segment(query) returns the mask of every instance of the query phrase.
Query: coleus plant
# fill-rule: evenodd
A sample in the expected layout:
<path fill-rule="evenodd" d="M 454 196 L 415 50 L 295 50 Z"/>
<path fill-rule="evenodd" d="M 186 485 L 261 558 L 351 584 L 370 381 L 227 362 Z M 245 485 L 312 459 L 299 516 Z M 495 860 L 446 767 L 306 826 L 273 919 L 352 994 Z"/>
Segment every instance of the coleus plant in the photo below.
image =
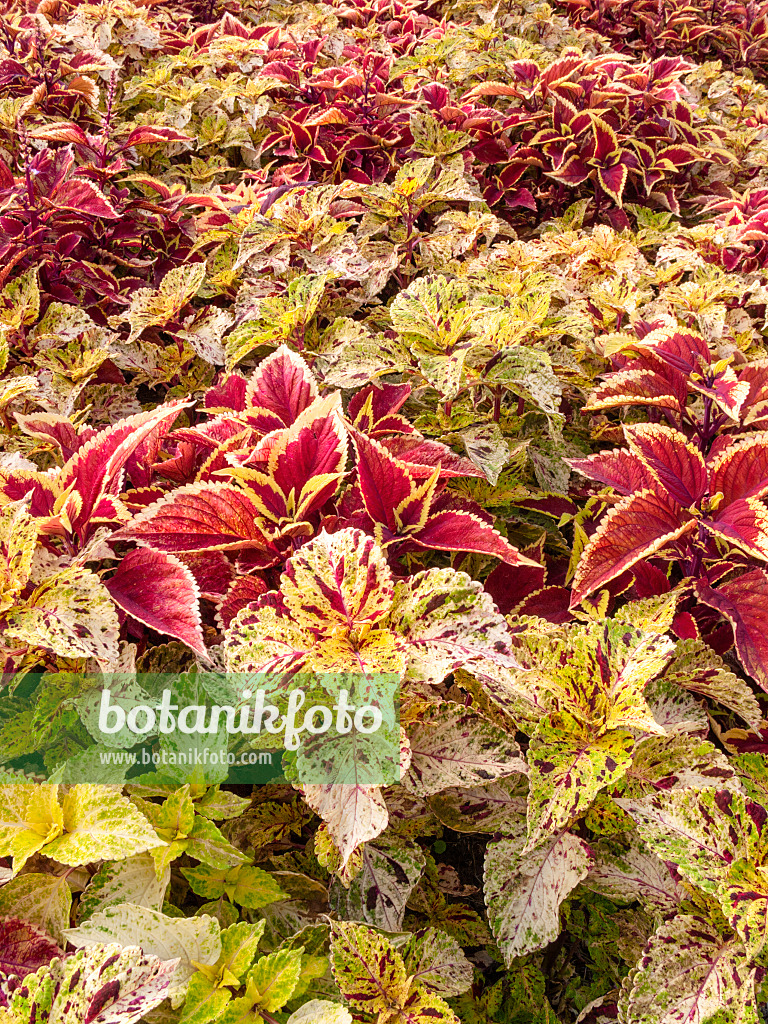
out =
<path fill-rule="evenodd" d="M 608 1024 L 754 1024 L 765 997 L 765 676 L 764 341 L 763 176 L 767 94 L 759 83 L 700 59 L 761 73 L 761 5 L 567 6 L 576 28 L 548 7 L 384 0 L 244 8 L 237 0 L 69 5 L 43 1 L 0 16 L 0 147 L 4 259 L 0 312 L 0 612 L 4 670 L 0 700 L 0 1020 L 168 1024 L 455 1024 Z M 131 774 L 113 762 L 98 786 L 82 779 L 104 752 L 124 754 L 129 737 L 96 740 L 97 680 L 127 673 L 124 707 L 150 701 L 169 672 L 187 699 L 222 695 L 221 670 L 268 670 L 284 689 L 308 672 L 359 670 L 399 678 L 402 698 L 390 773 L 378 784 L 226 785 L 223 771 Z M 171 749 L 157 730 L 146 740 L 156 753 Z"/>

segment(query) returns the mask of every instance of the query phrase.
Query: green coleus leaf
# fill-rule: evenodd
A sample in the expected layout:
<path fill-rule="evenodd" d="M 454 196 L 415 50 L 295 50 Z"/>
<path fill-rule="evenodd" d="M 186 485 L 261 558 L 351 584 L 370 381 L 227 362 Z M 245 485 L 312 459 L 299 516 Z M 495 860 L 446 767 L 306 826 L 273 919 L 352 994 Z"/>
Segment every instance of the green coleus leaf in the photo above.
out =
<path fill-rule="evenodd" d="M 639 901 L 652 912 L 666 915 L 675 912 L 685 897 L 685 890 L 672 876 L 662 860 L 649 850 L 634 833 L 624 834 L 602 839 L 592 847 L 595 859 L 583 884 L 587 887 L 613 900 L 624 902 Z"/>
<path fill-rule="evenodd" d="M 217 899 L 225 895 L 235 904 L 252 909 L 258 909 L 271 903 L 288 898 L 287 894 L 270 874 L 260 868 L 245 864 L 237 865 L 231 868 L 216 869 L 204 864 L 193 867 L 182 867 L 181 872 L 189 882 L 194 892 L 210 900 Z"/>
<path fill-rule="evenodd" d="M 214 964 L 222 953 L 219 922 L 205 914 L 189 918 L 169 917 L 156 910 L 129 903 L 115 904 L 97 912 L 76 928 L 66 929 L 66 939 L 77 948 L 117 943 L 124 947 L 138 946 L 146 953 L 154 955 L 164 961 L 177 960 L 178 964 L 166 994 L 175 1006 L 181 1005 L 187 988 L 187 983 L 196 970 L 195 964 Z"/>
<path fill-rule="evenodd" d="M 176 961 L 163 961 L 156 957 L 143 954 L 139 948 L 123 949 L 119 944 L 110 944 L 79 951 L 65 960 L 55 959 L 32 975 L 26 977 L 23 985 L 10 994 L 5 1020 L 13 1024 L 26 1024 L 33 1020 L 45 1024 L 82 1024 L 83 1020 L 95 1024 L 134 1024 L 163 1001 L 176 969 Z"/>
<path fill-rule="evenodd" d="M 637 968 L 632 974 L 622 1001 L 622 1018 L 631 1024 L 703 1024 L 723 1012 L 732 1020 L 758 1021 L 754 989 L 755 968 L 749 964 L 742 942 L 736 938 L 724 938 L 706 918 L 693 915 L 680 915 L 662 925 L 650 941 Z"/>
<path fill-rule="evenodd" d="M 260 958 L 249 972 L 246 981 L 246 998 L 253 1000 L 254 1009 L 270 1012 L 280 1011 L 291 998 L 297 986 L 301 973 L 303 947 L 298 949 L 282 949 Z"/>
<path fill-rule="evenodd" d="M 241 987 L 243 980 L 257 953 L 258 946 L 267 923 L 263 920 L 255 924 L 239 921 L 220 933 L 221 950 L 218 960 L 209 965 L 196 963 L 197 971 L 190 977 L 186 998 L 180 1020 L 185 1024 L 203 1024 L 219 1018 L 233 997 L 233 990 Z"/>
<path fill-rule="evenodd" d="M 527 757 L 529 769 L 528 829 L 529 833 L 528 850 L 537 845 L 542 839 L 567 827 L 569 823 L 586 812 L 600 790 L 620 780 L 631 763 L 631 751 L 634 745 L 632 734 L 625 729 L 616 729 L 598 736 L 570 715 L 554 713 L 541 720 L 531 740 Z"/>
<path fill-rule="evenodd" d="M 567 832 L 548 837 L 532 848 L 524 845 L 524 829 L 521 825 L 516 834 L 489 844 L 486 854 L 484 880 L 484 893 L 492 931 L 508 965 L 516 957 L 542 948 L 555 939 L 560 931 L 559 909 L 564 899 L 587 876 L 592 860 L 590 848 L 583 840 Z"/>

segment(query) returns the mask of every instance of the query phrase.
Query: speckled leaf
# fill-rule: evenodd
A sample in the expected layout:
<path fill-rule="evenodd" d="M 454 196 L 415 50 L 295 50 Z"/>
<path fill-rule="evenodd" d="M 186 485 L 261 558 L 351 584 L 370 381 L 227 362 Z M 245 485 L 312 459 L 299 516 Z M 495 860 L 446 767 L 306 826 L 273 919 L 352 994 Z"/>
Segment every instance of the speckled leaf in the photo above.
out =
<path fill-rule="evenodd" d="M 528 806 L 529 850 L 549 835 L 567 827 L 571 821 L 586 812 L 599 791 L 621 779 L 631 762 L 631 752 L 634 742 L 631 734 L 625 730 L 616 730 L 600 735 L 583 727 L 569 715 L 555 714 L 543 718 L 530 742 L 528 756 L 530 788 Z"/>
<path fill-rule="evenodd" d="M 525 772 L 526 767 L 515 739 L 499 727 L 472 710 L 446 701 L 420 720 L 409 736 L 412 755 L 410 769 L 402 781 L 406 788 L 420 796 L 429 796 L 451 787 L 471 786 L 516 773 Z"/>
<path fill-rule="evenodd" d="M 653 911 L 668 914 L 675 913 L 686 892 L 674 879 L 662 861 L 645 847 L 635 835 L 629 835 L 601 839 L 594 848 L 595 860 L 583 885 L 614 900 L 630 902 L 638 900 Z"/>
<path fill-rule="evenodd" d="M 354 851 L 360 844 L 376 838 L 386 828 L 388 821 L 387 809 L 379 787 L 374 785 L 330 784 L 303 785 L 302 791 L 307 803 L 326 823 L 330 837 L 341 854 L 342 866 L 346 864 Z"/>
<path fill-rule="evenodd" d="M 303 547 L 289 560 L 281 582 L 281 589 L 285 603 L 295 622 L 302 627 L 317 628 L 329 631 L 338 626 L 351 627 L 378 621 L 388 613 L 393 595 L 392 575 L 383 553 L 370 537 L 356 530 L 343 530 L 334 534 L 322 532 L 311 542 Z"/>
<path fill-rule="evenodd" d="M 481 670 L 484 661 L 507 668 L 516 668 L 516 663 L 510 652 L 507 625 L 481 584 L 464 573 L 448 569 L 434 569 L 419 573 L 406 582 L 396 583 L 394 601 L 389 621 L 390 628 L 400 636 L 402 647 L 408 657 L 407 678 L 428 683 L 438 683 L 457 667 Z"/>
<path fill-rule="evenodd" d="M 170 878 L 170 867 L 166 867 L 158 879 L 154 860 L 149 853 L 141 853 L 128 858 L 104 863 L 90 881 L 85 891 L 81 894 L 78 906 L 78 924 L 86 921 L 97 911 L 102 911 L 115 904 L 129 903 L 155 910 L 161 909 Z"/>
<path fill-rule="evenodd" d="M 741 859 L 731 865 L 728 874 L 724 891 L 719 896 L 721 904 L 730 924 L 743 940 L 750 960 L 760 956 L 768 942 L 768 871 L 765 866 L 758 866 Z"/>
<path fill-rule="evenodd" d="M 31 1020 L 44 1024 L 134 1024 L 163 1001 L 177 965 L 175 961 L 162 961 L 152 956 L 146 956 L 137 948 L 123 950 L 118 944 L 112 944 L 79 951 L 65 960 L 56 959 L 33 975 L 28 976 L 23 987 L 16 990 L 10 1000 L 9 1011 L 11 1024 L 26 1024 Z"/>
<path fill-rule="evenodd" d="M 707 919 L 692 915 L 680 915 L 663 924 L 651 939 L 639 964 L 631 979 L 628 995 L 623 999 L 622 1018 L 628 1024 L 702 1024 L 723 1011 L 727 1020 L 737 1022 L 758 1021 L 754 992 L 754 970 L 747 961 L 742 943 L 736 939 L 724 939 Z"/>
<path fill-rule="evenodd" d="M 473 979 L 473 968 L 456 939 L 443 931 L 431 927 L 413 935 L 402 950 L 402 954 L 407 971 L 417 984 L 440 996 L 447 998 L 461 994 L 471 987 Z"/>
<path fill-rule="evenodd" d="M 544 947 L 556 938 L 560 931 L 559 908 L 565 898 L 587 875 L 591 861 L 591 852 L 584 841 L 566 832 L 549 839 L 524 853 L 524 831 L 521 827 L 517 835 L 489 843 L 485 857 L 484 894 L 491 928 L 508 966 L 515 957 Z"/>
<path fill-rule="evenodd" d="M 78 927 L 67 929 L 65 933 L 67 939 L 75 948 L 99 946 L 117 942 L 122 947 L 139 946 L 145 954 L 151 954 L 164 961 L 178 960 L 178 965 L 166 993 L 175 1007 L 180 1005 L 189 980 L 197 968 L 193 964 L 214 964 L 221 954 L 220 926 L 216 919 L 206 915 L 182 918 L 167 916 L 157 910 L 130 903 L 112 904 L 96 912 Z"/>
<path fill-rule="evenodd" d="M 431 797 L 428 802 L 430 808 L 442 823 L 455 831 L 467 833 L 479 832 L 508 834 L 516 831 L 519 821 L 525 818 L 527 801 L 527 778 L 518 775 L 507 779 L 502 779 L 480 786 L 447 789 Z M 525 785 L 521 789 L 521 780 Z"/>
<path fill-rule="evenodd" d="M 407 900 L 422 874 L 426 861 L 420 847 L 408 841 L 385 835 L 364 844 L 361 850 L 362 863 L 359 871 L 346 888 L 340 881 L 334 882 L 330 892 L 331 906 L 343 920 L 361 921 L 392 933 L 402 929 Z"/>
<path fill-rule="evenodd" d="M 682 875 L 708 893 L 716 894 L 725 881 L 729 864 L 740 858 L 751 860 L 758 842 L 758 831 L 741 794 L 712 789 L 663 791 L 636 801 L 621 799 L 616 801 L 635 821 L 640 835 L 651 849 L 664 860 L 674 863 Z"/>
<path fill-rule="evenodd" d="M 72 567 L 55 575 L 36 588 L 24 604 L 7 613 L 5 630 L 6 635 L 29 644 L 33 647 L 47 649 L 62 657 L 85 658 L 93 657 L 107 669 L 117 663 L 119 624 L 116 610 L 108 592 L 94 573 L 82 567 Z"/>
<path fill-rule="evenodd" d="M 304 1004 L 289 1017 L 285 1024 L 352 1024 L 353 1018 L 347 1009 L 342 1004 L 324 1000 L 311 1000 Z"/>

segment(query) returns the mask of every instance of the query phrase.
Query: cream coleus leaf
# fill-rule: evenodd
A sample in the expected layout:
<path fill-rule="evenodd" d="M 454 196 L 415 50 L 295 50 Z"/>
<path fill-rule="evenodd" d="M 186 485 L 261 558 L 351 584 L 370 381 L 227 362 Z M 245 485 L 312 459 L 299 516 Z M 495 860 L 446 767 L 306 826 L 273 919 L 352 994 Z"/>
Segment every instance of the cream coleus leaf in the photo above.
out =
<path fill-rule="evenodd" d="M 64 929 L 69 926 L 72 903 L 72 895 L 66 872 L 59 875 L 28 872 L 12 878 L 0 887 L 0 917 L 16 917 L 33 924 L 49 935 L 63 948 L 65 944 Z"/>
<path fill-rule="evenodd" d="M 130 903 L 120 903 L 96 912 L 77 928 L 66 929 L 65 935 L 68 941 L 77 948 L 96 946 L 117 943 L 122 947 L 140 947 L 144 953 L 156 956 L 162 961 L 179 960 L 166 994 L 177 1008 L 183 1000 L 188 981 L 197 969 L 197 964 L 211 965 L 217 962 L 221 953 L 220 925 L 216 919 L 205 914 L 187 918 L 169 917 L 159 911 Z"/>
<path fill-rule="evenodd" d="M 406 678 L 429 684 L 439 683 L 456 668 L 465 667 L 481 677 L 484 665 L 513 670 L 518 665 L 510 651 L 508 629 L 492 600 L 480 583 L 471 579 L 467 574 L 449 569 L 434 569 L 419 573 L 406 582 L 396 583 L 393 606 L 388 621 L 407 657 Z"/>
<path fill-rule="evenodd" d="M 527 770 L 516 741 L 502 729 L 472 710 L 453 703 L 443 703 L 420 720 L 409 736 L 412 757 L 410 769 L 402 781 L 406 788 L 420 796 L 429 796 L 451 787 L 471 786 Z"/>
<path fill-rule="evenodd" d="M 616 729 L 598 736 L 568 714 L 553 714 L 542 720 L 530 742 L 527 758 L 529 769 L 528 827 L 529 835 L 528 850 L 537 845 L 547 836 L 568 827 L 571 821 L 585 813 L 600 790 L 619 781 L 631 763 L 631 751 L 635 743 L 630 732 Z"/>
<path fill-rule="evenodd" d="M 0 786 L 0 856 L 11 856 L 14 872 L 18 872 L 28 859 L 60 836 L 64 830 L 64 818 L 58 795 L 58 788 L 55 784 L 38 786 L 9 784 Z"/>
<path fill-rule="evenodd" d="M 685 890 L 675 880 L 661 859 L 647 849 L 635 835 L 619 835 L 600 840 L 593 849 L 595 859 L 583 884 L 588 888 L 620 902 L 633 902 L 637 900 L 653 912 L 667 915 L 675 912 L 685 896 Z"/>
<path fill-rule="evenodd" d="M 289 1017 L 286 1024 L 353 1024 L 353 1018 L 349 1011 L 341 1004 L 325 1000 L 314 999 L 304 1004 Z"/>
<path fill-rule="evenodd" d="M 591 851 L 583 840 L 566 832 L 546 839 L 537 846 L 524 853 L 524 828 L 519 826 L 517 833 L 489 844 L 486 853 L 484 879 L 484 893 L 491 929 L 508 965 L 517 957 L 542 948 L 558 937 L 560 930 L 559 909 L 564 899 L 587 875 L 592 859 Z"/>
<path fill-rule="evenodd" d="M 170 868 L 166 867 L 158 879 L 153 857 L 148 853 L 140 853 L 131 857 L 104 863 L 90 881 L 85 891 L 81 894 L 78 906 L 78 923 L 86 921 L 95 913 L 115 904 L 129 903 L 155 910 L 161 909 L 170 878 Z"/>
<path fill-rule="evenodd" d="M 403 949 L 402 954 L 409 974 L 419 985 L 444 998 L 460 995 L 471 987 L 473 979 L 473 966 L 465 955 L 456 939 L 444 931 L 430 927 L 413 935 Z"/>
<path fill-rule="evenodd" d="M 0 611 L 5 611 L 13 605 L 30 578 L 38 531 L 35 519 L 29 515 L 22 503 L 16 502 L 4 506 L 0 511 Z"/>
<path fill-rule="evenodd" d="M 426 862 L 420 847 L 405 840 L 386 834 L 362 845 L 360 852 L 361 858 L 360 871 L 344 886 L 339 880 L 332 886 L 330 894 L 331 905 L 343 919 L 360 921 L 393 933 L 402 929 L 406 903 L 424 870 Z"/>
<path fill-rule="evenodd" d="M 662 792 L 636 800 L 619 799 L 615 802 L 634 819 L 641 839 L 662 859 L 673 863 L 684 877 L 707 893 L 717 895 L 727 876 L 729 865 L 740 858 L 752 862 L 759 840 L 758 830 L 742 794 L 712 789 L 686 789 Z"/>
<path fill-rule="evenodd" d="M 7 1021 L 11 1024 L 28 1024 L 32 1020 L 42 1024 L 117 1024 L 135 1024 L 164 1000 L 176 966 L 176 960 L 166 961 L 143 954 L 139 948 L 124 949 L 117 943 L 79 951 L 65 960 L 54 959 L 50 964 L 25 978 L 24 985 L 15 989 L 8 1002 Z"/>
<path fill-rule="evenodd" d="M 114 604 L 108 592 L 95 574 L 84 568 L 72 567 L 55 575 L 36 588 L 24 604 L 12 609 L 5 617 L 5 635 L 38 648 L 48 649 L 58 656 L 74 658 L 93 658 L 104 668 L 111 668 L 118 660 L 119 622 Z"/>
<path fill-rule="evenodd" d="M 342 783 L 338 784 L 307 784 L 301 788 L 307 804 L 325 821 L 330 837 L 340 853 L 343 867 L 357 848 L 363 843 L 374 839 L 383 832 L 388 823 L 388 812 L 379 786 Z"/>
<path fill-rule="evenodd" d="M 680 915 L 663 924 L 650 941 L 633 976 L 621 1008 L 623 1020 L 628 1024 L 704 1024 L 718 1014 L 725 1013 L 724 1019 L 745 1023 L 759 1021 L 754 990 L 755 968 L 748 962 L 742 942 L 736 938 L 724 939 L 707 919 L 694 915 Z"/>

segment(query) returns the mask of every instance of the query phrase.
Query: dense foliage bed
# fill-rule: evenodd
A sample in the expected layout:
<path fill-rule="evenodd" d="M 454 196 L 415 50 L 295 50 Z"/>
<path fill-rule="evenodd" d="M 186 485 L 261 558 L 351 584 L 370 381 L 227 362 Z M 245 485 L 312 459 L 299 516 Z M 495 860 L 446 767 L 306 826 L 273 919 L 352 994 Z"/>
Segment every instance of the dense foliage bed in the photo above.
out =
<path fill-rule="evenodd" d="M 0 15 L 0 856 L 0 1024 L 455 1024 L 758 1024 L 768 952 L 768 505 L 768 3 L 670 0 L 562 0 L 561 4 L 451 0 L 102 0 L 10 0 Z M 116 672 L 136 679 L 122 694 L 124 711 L 154 696 L 152 680 L 171 677 L 190 699 L 219 700 L 213 680 L 260 673 L 280 679 L 352 672 L 400 679 L 400 783 L 234 783 L 212 765 L 194 777 L 168 766 L 138 774 L 102 757 L 134 742 L 97 729 L 99 693 Z"/>

